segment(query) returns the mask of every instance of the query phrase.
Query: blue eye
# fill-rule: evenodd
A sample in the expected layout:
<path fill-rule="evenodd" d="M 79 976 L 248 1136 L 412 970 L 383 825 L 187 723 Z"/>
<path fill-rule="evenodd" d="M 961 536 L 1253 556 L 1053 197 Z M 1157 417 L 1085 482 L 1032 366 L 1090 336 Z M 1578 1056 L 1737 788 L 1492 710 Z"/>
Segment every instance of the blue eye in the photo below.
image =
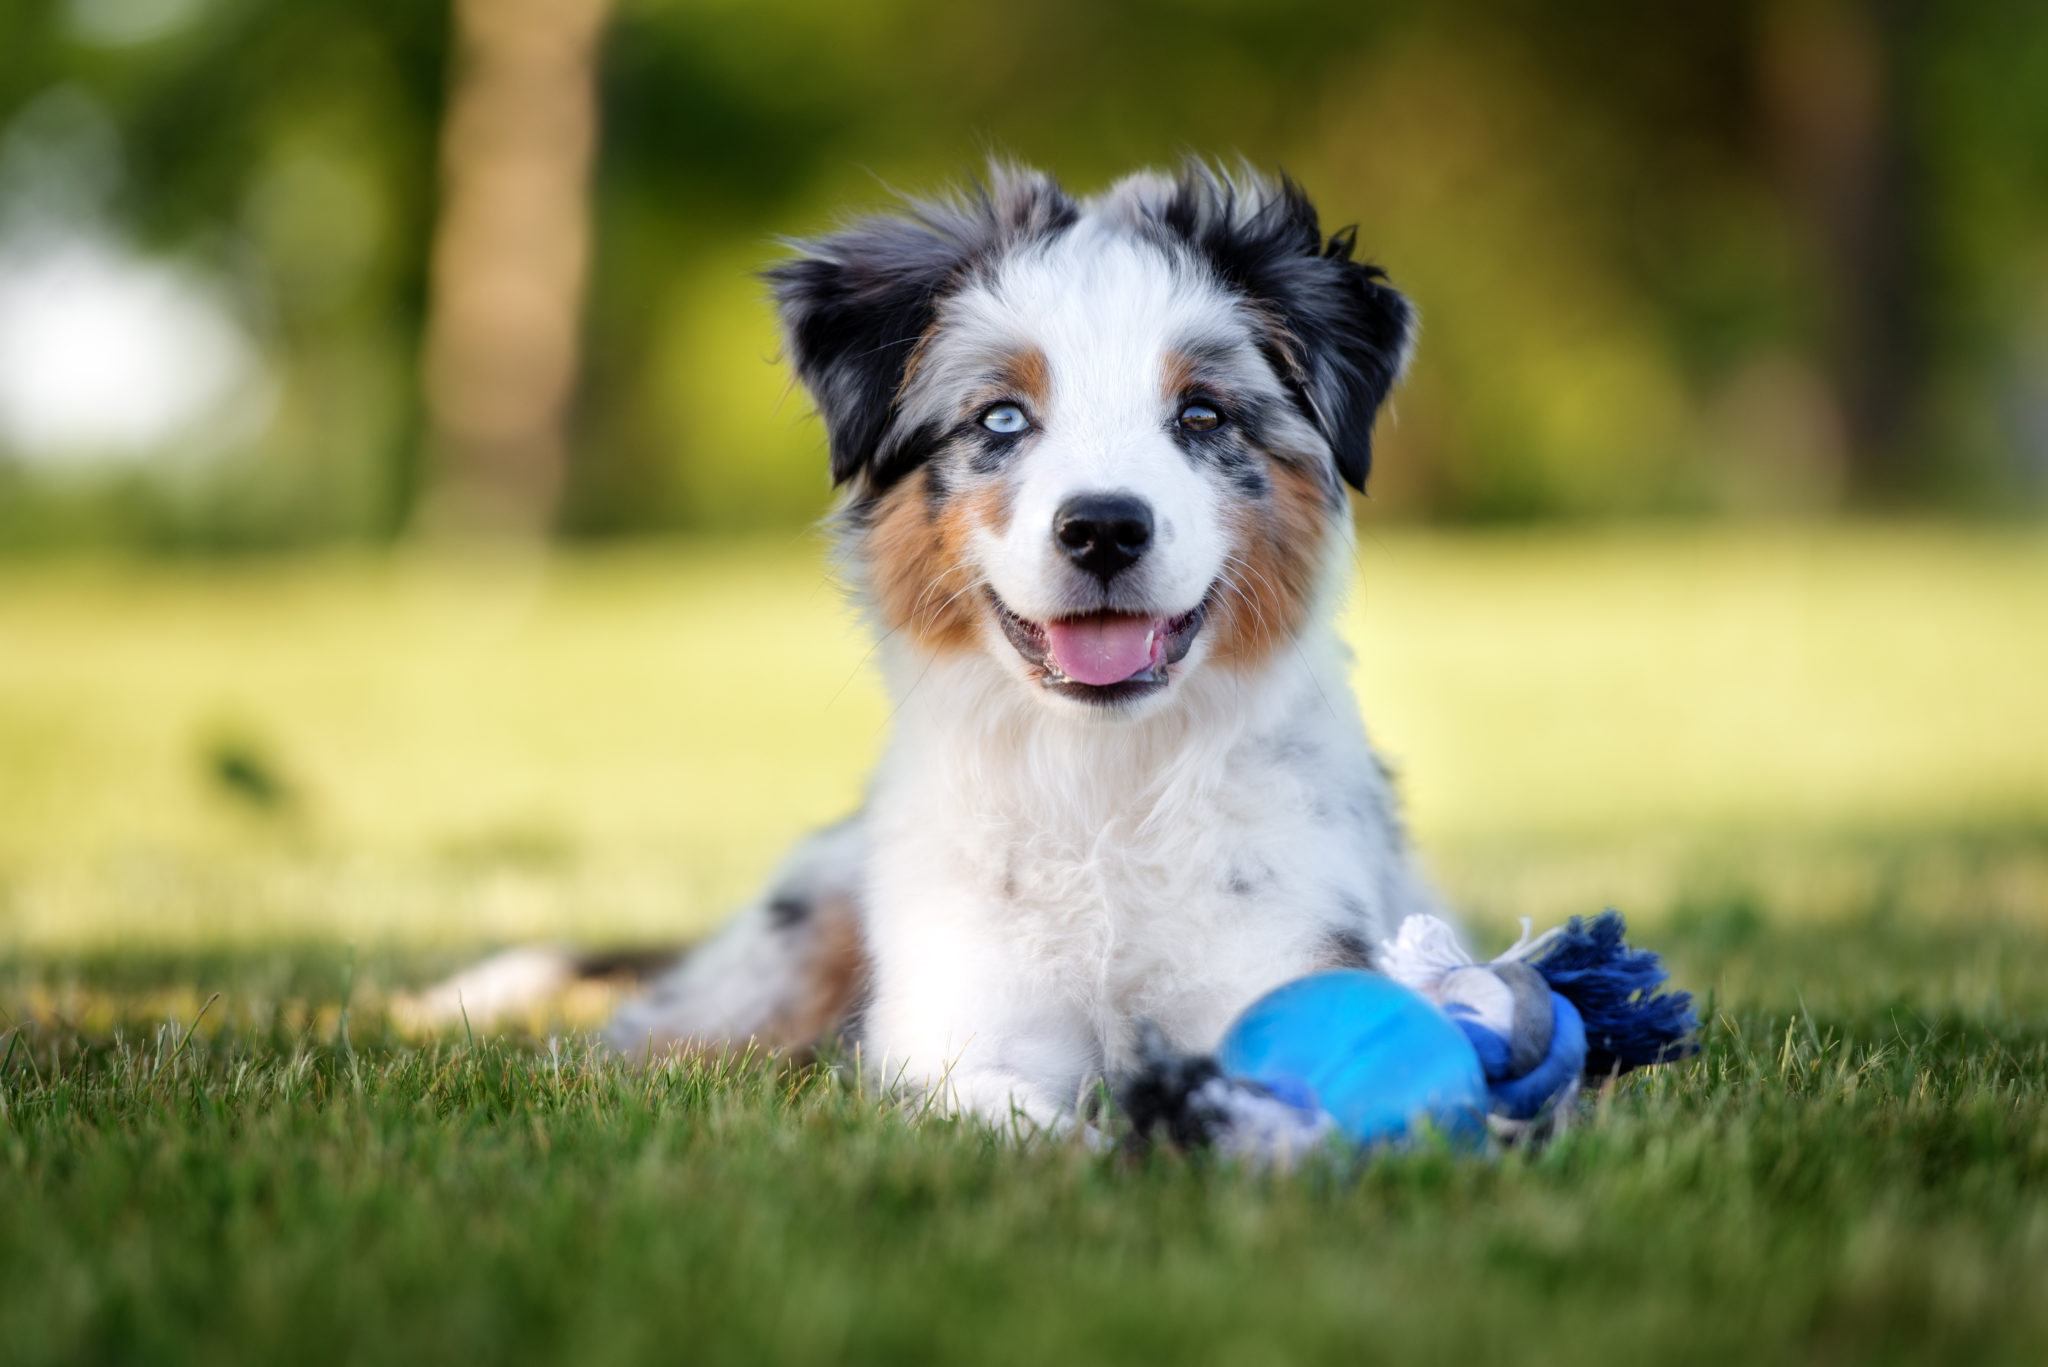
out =
<path fill-rule="evenodd" d="M 1222 420 L 1221 414 L 1211 405 L 1200 403 L 1191 403 L 1184 406 L 1177 418 L 1177 423 L 1183 430 L 1196 431 L 1208 431 L 1217 427 Z"/>
<path fill-rule="evenodd" d="M 980 420 L 981 426 L 997 434 L 1010 435 L 1025 431 L 1030 425 L 1028 418 L 1020 406 L 1013 403 L 997 403 L 982 413 Z"/>

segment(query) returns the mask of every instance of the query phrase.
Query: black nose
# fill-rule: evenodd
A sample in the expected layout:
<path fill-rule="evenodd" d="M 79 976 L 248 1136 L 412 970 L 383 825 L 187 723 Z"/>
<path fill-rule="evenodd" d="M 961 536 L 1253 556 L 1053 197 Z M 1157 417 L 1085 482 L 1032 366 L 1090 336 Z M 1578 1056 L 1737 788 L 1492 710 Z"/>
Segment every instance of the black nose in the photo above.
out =
<path fill-rule="evenodd" d="M 1073 562 L 1105 581 L 1140 559 L 1149 544 L 1153 529 L 1152 511 L 1145 502 L 1127 493 L 1088 493 L 1072 497 L 1059 507 L 1053 523 L 1054 539 Z"/>

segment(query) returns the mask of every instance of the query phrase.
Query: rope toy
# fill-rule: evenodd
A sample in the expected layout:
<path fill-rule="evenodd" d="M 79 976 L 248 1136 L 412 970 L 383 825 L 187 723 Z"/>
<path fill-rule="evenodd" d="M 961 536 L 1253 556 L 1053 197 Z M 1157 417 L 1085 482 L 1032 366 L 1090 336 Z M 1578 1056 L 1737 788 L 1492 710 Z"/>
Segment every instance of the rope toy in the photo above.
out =
<path fill-rule="evenodd" d="M 1548 1134 L 1566 1123 L 1582 1084 L 1692 1054 L 1697 1023 L 1690 993 L 1658 991 L 1669 976 L 1655 953 L 1629 947 L 1621 914 L 1610 911 L 1589 920 L 1576 917 L 1534 940 L 1528 934 L 1491 962 L 1475 962 L 1442 918 L 1412 915 L 1378 951 L 1381 973 L 1335 969 L 1286 983 L 1255 1002 L 1235 1020 L 1213 1056 L 1182 1056 L 1149 1026 L 1140 1032 L 1140 1065 L 1119 1096 L 1140 1144 L 1161 1136 L 1181 1148 L 1209 1147 L 1231 1155 L 1280 1165 L 1339 1140 L 1361 1148 L 1400 1144 L 1427 1128 L 1467 1148 L 1483 1145 L 1489 1135 L 1509 1142 Z"/>

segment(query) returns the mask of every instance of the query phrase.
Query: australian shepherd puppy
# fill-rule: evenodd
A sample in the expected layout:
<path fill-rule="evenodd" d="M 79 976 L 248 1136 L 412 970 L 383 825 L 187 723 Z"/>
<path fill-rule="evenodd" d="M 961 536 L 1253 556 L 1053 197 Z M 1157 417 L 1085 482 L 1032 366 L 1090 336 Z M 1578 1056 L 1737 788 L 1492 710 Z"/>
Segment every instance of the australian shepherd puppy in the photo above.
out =
<path fill-rule="evenodd" d="M 1181 1049 L 1209 1049 L 1240 1008 L 1279 983 L 1330 965 L 1365 965 L 1404 915 L 1438 908 L 1405 845 L 1388 780 L 1361 727 L 1332 613 L 1353 569 L 1347 487 L 1365 486 L 1375 417 L 1409 357 L 1415 315 L 1378 269 L 1354 259 L 1350 229 L 1327 238 L 1298 186 L 1194 164 L 1175 175 L 1140 172 L 1085 200 L 1027 169 L 997 169 L 983 189 L 850 224 L 768 270 L 791 361 L 828 427 L 843 568 L 872 618 L 894 711 L 892 734 L 863 812 L 801 845 L 764 897 L 616 1017 L 609 1036 L 621 1050 L 759 1039 L 799 1047 L 837 1030 L 857 1044 L 866 1076 L 926 1093 L 940 1109 L 1063 1129 L 1096 1083 L 1131 1066 L 1144 1022 Z"/>

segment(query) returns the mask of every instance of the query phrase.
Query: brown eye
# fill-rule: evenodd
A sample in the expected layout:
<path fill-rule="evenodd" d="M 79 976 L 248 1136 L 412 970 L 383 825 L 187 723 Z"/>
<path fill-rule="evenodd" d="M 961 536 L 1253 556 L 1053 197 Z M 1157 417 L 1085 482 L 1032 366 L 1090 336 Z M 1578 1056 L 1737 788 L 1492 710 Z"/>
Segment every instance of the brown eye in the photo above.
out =
<path fill-rule="evenodd" d="M 1190 403 L 1183 407 L 1177 419 L 1178 426 L 1184 430 L 1202 432 L 1216 428 L 1222 420 L 1221 414 L 1212 406 L 1201 403 Z"/>

